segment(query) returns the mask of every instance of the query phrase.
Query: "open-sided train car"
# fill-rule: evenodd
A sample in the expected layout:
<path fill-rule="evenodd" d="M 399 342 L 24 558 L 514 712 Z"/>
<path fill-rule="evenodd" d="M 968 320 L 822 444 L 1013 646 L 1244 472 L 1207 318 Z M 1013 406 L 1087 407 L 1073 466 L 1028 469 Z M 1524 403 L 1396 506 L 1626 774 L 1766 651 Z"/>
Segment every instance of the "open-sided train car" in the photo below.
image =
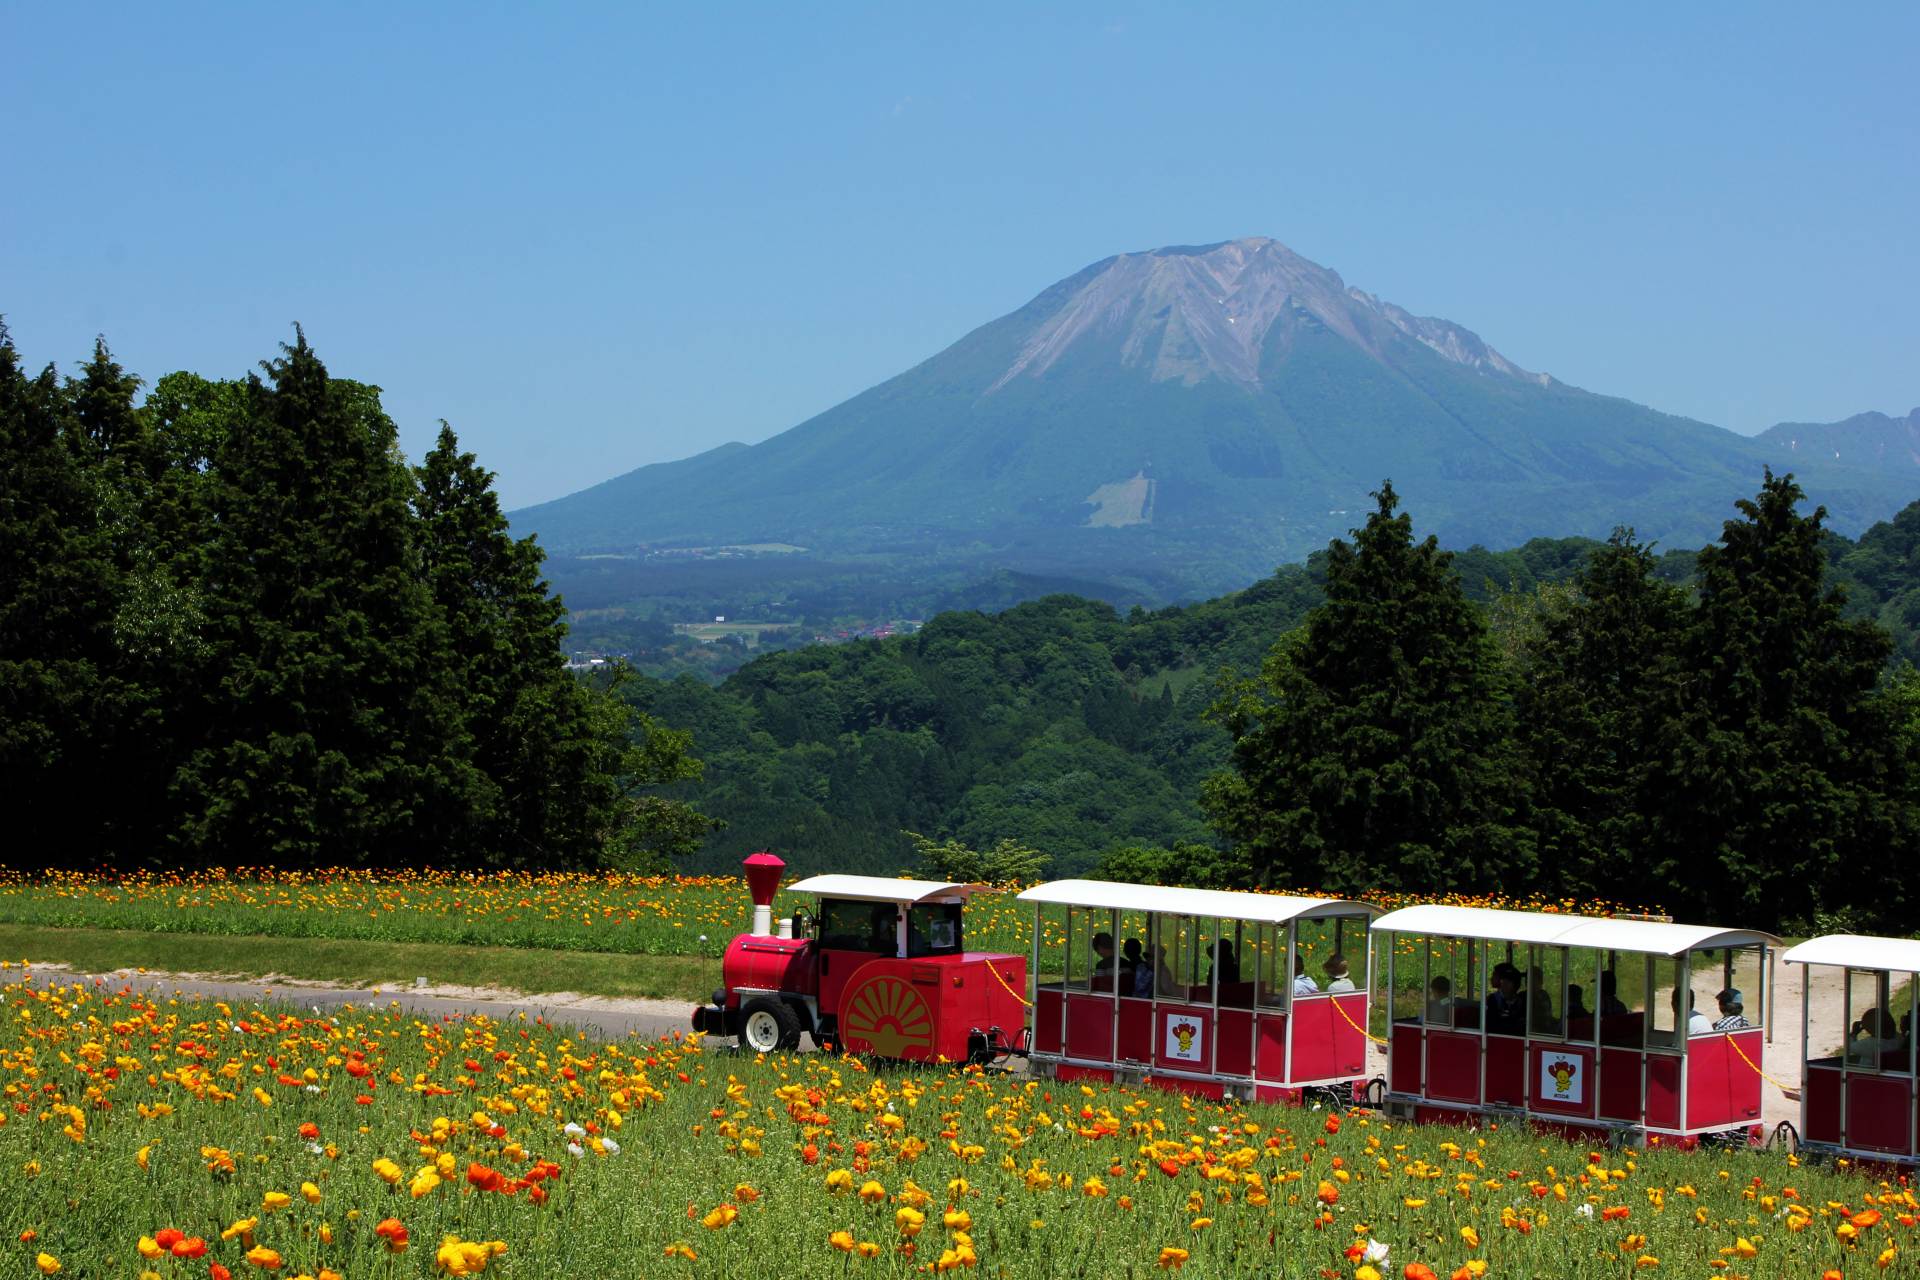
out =
<path fill-rule="evenodd" d="M 1367 922 L 1378 910 L 1362 902 L 1068 879 L 1039 885 L 1018 895 L 1035 906 L 1033 970 L 1043 975 L 1043 940 L 1060 939 L 1063 971 L 1036 978 L 1030 1057 L 1036 1069 L 1060 1078 L 1133 1079 L 1215 1097 L 1295 1099 L 1306 1086 L 1349 1084 L 1366 1074 L 1370 982 Z"/>
<path fill-rule="evenodd" d="M 1391 1003 L 1388 1107 L 1419 1119 L 1465 1121 L 1488 1115 L 1518 1116 L 1547 1127 L 1602 1136 L 1690 1141 L 1711 1133 L 1759 1132 L 1769 950 L 1780 942 L 1769 933 L 1649 921 L 1431 905 L 1398 909 L 1374 921 L 1375 943 L 1385 951 Z"/>
<path fill-rule="evenodd" d="M 1784 962 L 1806 966 L 1801 1013 L 1804 1059 L 1799 1140 L 1809 1150 L 1893 1164 L 1910 1164 L 1920 1158 L 1920 1081 L 1916 1077 L 1912 1038 L 1920 1009 L 1920 940 L 1853 935 L 1827 935 L 1805 941 L 1784 953 Z M 1840 970 L 1842 998 L 1838 1007 L 1815 1022 L 1812 1001 L 1813 976 L 1820 970 Z"/>

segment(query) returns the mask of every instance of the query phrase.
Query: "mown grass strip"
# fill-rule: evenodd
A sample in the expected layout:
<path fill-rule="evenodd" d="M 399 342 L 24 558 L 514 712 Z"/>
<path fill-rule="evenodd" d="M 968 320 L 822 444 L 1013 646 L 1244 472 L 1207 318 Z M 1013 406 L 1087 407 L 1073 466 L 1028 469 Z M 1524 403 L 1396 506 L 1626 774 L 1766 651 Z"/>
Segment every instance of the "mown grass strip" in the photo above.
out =
<path fill-rule="evenodd" d="M 348 987 L 403 987 L 424 976 L 429 983 L 498 988 L 505 992 L 538 994 L 568 991 L 594 996 L 698 1000 L 710 995 L 719 977 L 718 961 L 698 957 L 569 952 L 521 948 L 247 936 L 206 936 L 85 928 L 56 928 L 0 924 L 0 957 L 42 963 L 62 963 L 90 973 L 129 968 L 252 978 L 275 975 Z"/>

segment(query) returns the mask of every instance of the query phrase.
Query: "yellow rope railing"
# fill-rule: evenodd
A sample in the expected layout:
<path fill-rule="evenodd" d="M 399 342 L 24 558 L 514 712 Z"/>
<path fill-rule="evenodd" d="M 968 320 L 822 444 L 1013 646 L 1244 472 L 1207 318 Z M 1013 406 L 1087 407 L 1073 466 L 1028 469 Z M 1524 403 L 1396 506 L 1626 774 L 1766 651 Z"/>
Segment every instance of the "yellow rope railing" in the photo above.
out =
<path fill-rule="evenodd" d="M 1347 1023 L 1371 1042 L 1382 1045 L 1386 1045 L 1390 1043 L 1387 1039 L 1375 1036 L 1354 1021 L 1341 1004 L 1338 998 L 1334 997 L 1332 1001 L 1333 1007 Z"/>
<path fill-rule="evenodd" d="M 1782 1083 L 1769 1075 L 1747 1055 L 1734 1037 L 1728 1036 L 1727 1042 L 1737 1055 L 1766 1082 L 1772 1084 L 1784 1094 L 1796 1097 L 1800 1091 Z"/>
<path fill-rule="evenodd" d="M 995 966 L 989 961 L 985 966 L 1005 990 L 1024 1006 L 1028 1008 L 1033 1008 L 1032 1002 L 1028 1000 L 1010 984 L 1004 976 L 1000 974 Z"/>

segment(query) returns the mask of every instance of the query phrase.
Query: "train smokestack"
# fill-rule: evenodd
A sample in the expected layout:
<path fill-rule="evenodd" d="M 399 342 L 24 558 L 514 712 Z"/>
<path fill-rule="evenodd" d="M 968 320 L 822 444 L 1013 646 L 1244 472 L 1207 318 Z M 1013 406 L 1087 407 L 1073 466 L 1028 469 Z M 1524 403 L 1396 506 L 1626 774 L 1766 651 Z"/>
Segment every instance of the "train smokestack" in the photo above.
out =
<path fill-rule="evenodd" d="M 754 906 L 752 935 L 764 937 L 772 935 L 771 909 L 785 865 L 784 860 L 766 850 L 748 856 L 742 863 Z"/>

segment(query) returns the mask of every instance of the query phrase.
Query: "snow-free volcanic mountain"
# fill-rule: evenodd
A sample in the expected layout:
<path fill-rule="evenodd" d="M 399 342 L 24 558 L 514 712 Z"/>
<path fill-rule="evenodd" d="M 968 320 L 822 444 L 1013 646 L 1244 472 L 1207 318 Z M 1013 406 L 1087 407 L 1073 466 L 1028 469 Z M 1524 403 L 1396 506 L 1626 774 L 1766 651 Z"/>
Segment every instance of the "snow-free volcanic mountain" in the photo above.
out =
<path fill-rule="evenodd" d="M 1268 238 L 1119 255 L 1091 265 L 916 367 L 758 445 L 729 445 L 679 462 L 644 467 L 567 498 L 515 513 L 515 523 L 561 554 L 783 542 L 828 555 L 963 556 L 1015 569 L 1124 578 L 1164 594 L 1191 595 L 1239 586 L 1357 525 L 1382 479 L 1391 478 L 1420 527 L 1451 545 L 1513 545 L 1535 535 L 1605 535 L 1619 523 L 1671 545 L 1698 545 L 1714 538 L 1736 499 L 1757 490 L 1764 462 L 1795 470 L 1844 532 L 1887 516 L 1920 491 L 1910 472 L 1794 451 L 1781 437 L 1756 439 L 1575 388 L 1519 366 L 1464 326 L 1410 314 Z"/>

